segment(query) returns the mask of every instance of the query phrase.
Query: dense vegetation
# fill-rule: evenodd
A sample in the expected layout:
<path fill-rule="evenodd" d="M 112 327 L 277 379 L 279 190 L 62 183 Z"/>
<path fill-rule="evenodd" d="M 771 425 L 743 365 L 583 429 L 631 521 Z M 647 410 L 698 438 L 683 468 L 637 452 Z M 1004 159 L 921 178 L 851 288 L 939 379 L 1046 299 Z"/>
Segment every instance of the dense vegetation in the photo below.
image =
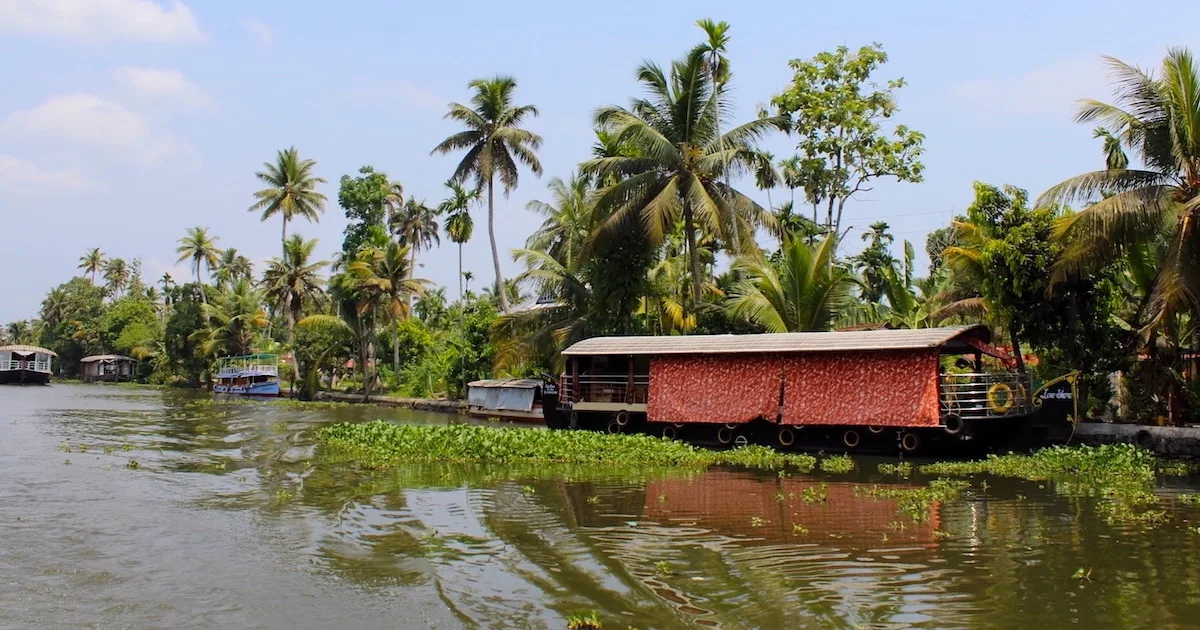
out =
<path fill-rule="evenodd" d="M 520 104 L 517 80 L 504 76 L 471 81 L 468 102 L 449 104 L 447 116 L 462 128 L 430 150 L 459 157 L 442 202 L 430 206 L 405 194 L 403 185 L 368 165 L 339 179 L 336 201 L 347 218 L 343 243 L 332 260 L 318 260 L 317 243 L 287 229 L 291 221 L 319 221 L 328 205 L 314 161 L 286 148 L 254 175 L 263 183 L 249 209 L 264 221 L 281 221 L 280 254 L 261 271 L 203 227 L 191 228 L 178 244 L 179 260 L 192 268 L 191 278 L 143 279 L 140 261 L 107 257 L 98 247 L 81 256 L 80 275 L 49 291 L 37 319 L 10 323 L 4 330 L 9 341 L 43 344 L 59 353 L 62 374 L 73 375 L 85 354 L 116 352 L 138 357 L 140 380 L 197 385 L 206 381 L 217 356 L 257 351 L 287 356 L 286 377 L 307 397 L 320 388 L 458 396 L 471 379 L 494 375 L 528 375 L 561 369 L 560 349 L 584 337 L 613 334 L 667 334 L 829 330 L 850 326 L 922 327 L 984 321 L 1023 368 L 1046 378 L 1081 369 L 1094 411 L 1183 420 L 1200 407 L 1188 352 L 1200 335 L 1200 76 L 1190 52 L 1173 48 L 1155 75 L 1113 59 L 1115 102 L 1084 101 L 1077 121 L 1100 124 L 1098 170 L 1068 179 L 1035 199 L 1018 186 L 975 183 L 975 199 L 951 224 L 927 236 L 928 271 L 919 268 L 910 242 L 897 243 L 884 221 L 861 234 L 865 249 L 844 255 L 846 202 L 878 181 L 921 182 L 923 135 L 898 121 L 902 78 L 880 79 L 889 57 L 879 45 L 838 49 L 789 62 L 792 81 L 750 120 L 732 121 L 733 63 L 726 55 L 730 25 L 702 19 L 701 43 L 668 64 L 647 62 L 634 71 L 643 91 L 624 105 L 602 105 L 594 116 L 595 143 L 574 172 L 551 178 L 547 196 L 527 206 L 545 221 L 513 255 L 524 271 L 505 280 L 494 232 L 498 200 L 519 186 L 523 172 L 541 175 L 535 105 Z M 480 290 L 461 268 L 456 297 L 413 275 L 420 255 L 446 238 L 460 249 L 475 236 L 473 211 L 485 207 L 494 274 Z M 795 139 L 795 155 L 778 159 L 759 148 L 763 139 L 776 133 Z M 1115 391 L 1106 375 L 1122 371 L 1123 387 Z"/>

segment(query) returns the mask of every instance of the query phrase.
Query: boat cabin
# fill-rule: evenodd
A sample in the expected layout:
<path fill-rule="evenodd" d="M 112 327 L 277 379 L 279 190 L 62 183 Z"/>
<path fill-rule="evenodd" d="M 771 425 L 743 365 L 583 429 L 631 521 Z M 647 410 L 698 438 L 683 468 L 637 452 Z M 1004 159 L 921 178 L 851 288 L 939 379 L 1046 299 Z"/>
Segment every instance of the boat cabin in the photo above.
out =
<path fill-rule="evenodd" d="M 86 382 L 96 381 L 113 382 L 127 381 L 132 379 L 136 360 L 126 355 L 98 355 L 86 357 L 80 360 L 81 368 L 81 379 Z"/>
<path fill-rule="evenodd" d="M 45 348 L 26 345 L 6 345 L 0 347 L 0 384 L 49 384 L 51 377 L 52 359 L 57 357 L 57 353 Z"/>
<path fill-rule="evenodd" d="M 541 421 L 544 417 L 542 407 L 543 395 L 555 393 L 555 385 L 542 379 L 520 378 L 475 381 L 468 384 L 468 414 L 472 416 Z"/>
<path fill-rule="evenodd" d="M 219 358 L 218 370 L 213 388 L 214 393 L 233 395 L 266 396 L 279 396 L 280 386 L 278 378 L 278 356 L 274 354 L 254 354 Z"/>
<path fill-rule="evenodd" d="M 731 427 L 723 436 L 733 437 L 736 426 L 761 420 L 784 428 L 817 425 L 869 429 L 879 433 L 885 428 L 942 428 L 957 434 L 983 421 L 1028 416 L 1033 410 L 1030 376 L 1010 370 L 1011 358 L 990 346 L 990 331 L 982 325 L 943 328 L 766 334 L 593 338 L 576 343 L 563 352 L 568 364 L 560 383 L 557 409 L 578 427 L 593 423 L 614 432 L 631 422 L 643 421 L 671 438 L 677 429 L 694 424 Z M 999 360 L 1001 369 L 985 369 L 984 355 Z"/>

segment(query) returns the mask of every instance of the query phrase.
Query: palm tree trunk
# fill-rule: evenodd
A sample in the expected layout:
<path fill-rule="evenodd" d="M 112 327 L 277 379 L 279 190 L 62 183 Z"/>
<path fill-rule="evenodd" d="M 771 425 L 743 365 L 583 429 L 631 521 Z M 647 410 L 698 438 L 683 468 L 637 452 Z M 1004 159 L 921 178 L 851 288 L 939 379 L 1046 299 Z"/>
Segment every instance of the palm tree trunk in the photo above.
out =
<path fill-rule="evenodd" d="M 394 378 L 398 378 L 399 366 L 399 340 L 398 329 L 396 326 L 396 321 L 393 321 L 392 341 L 393 361 L 393 372 Z"/>
<path fill-rule="evenodd" d="M 692 313 L 694 313 L 700 301 L 700 268 L 696 242 L 694 219 L 691 206 L 689 202 L 685 201 L 684 211 L 685 223 L 685 229 L 690 260 L 692 292 L 691 298 L 692 308 Z"/>
<path fill-rule="evenodd" d="M 207 304 L 206 296 L 204 288 L 204 284 L 201 280 L 200 271 L 200 260 L 196 259 L 195 270 L 197 281 L 198 286 L 200 290 L 203 304 Z"/>
<path fill-rule="evenodd" d="M 488 184 L 488 230 L 491 247 L 494 266 L 495 278 L 495 287 L 501 309 L 504 314 L 508 314 L 510 310 L 508 298 L 504 289 L 504 284 L 501 271 L 500 262 L 494 228 L 494 182 L 492 177 L 489 177 Z"/>
<path fill-rule="evenodd" d="M 459 294 L 460 301 L 462 300 L 464 295 L 462 261 L 462 243 L 458 242 L 458 272 Z"/>
<path fill-rule="evenodd" d="M 284 306 L 288 335 L 288 342 L 290 349 L 292 367 L 294 371 L 292 382 L 294 383 L 299 380 L 301 375 L 299 367 L 295 343 L 294 327 L 296 322 L 295 312 L 291 307 L 291 295 L 286 293 Z"/>
<path fill-rule="evenodd" d="M 769 188 L 766 190 L 766 194 L 768 199 L 768 210 L 773 210 L 773 203 L 771 197 L 771 192 Z"/>

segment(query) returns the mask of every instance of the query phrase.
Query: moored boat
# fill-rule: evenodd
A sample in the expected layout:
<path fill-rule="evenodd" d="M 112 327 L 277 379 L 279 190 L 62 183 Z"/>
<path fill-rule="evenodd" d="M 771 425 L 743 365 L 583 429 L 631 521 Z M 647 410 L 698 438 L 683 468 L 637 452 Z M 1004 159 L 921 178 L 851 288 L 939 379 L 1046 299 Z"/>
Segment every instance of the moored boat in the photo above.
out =
<path fill-rule="evenodd" d="M 6 345 L 0 347 L 0 384 L 49 384 L 51 379 L 51 360 L 57 357 L 56 353 L 48 349 L 40 347 L 27 345 Z"/>
<path fill-rule="evenodd" d="M 477 417 L 491 417 L 508 419 L 541 421 L 543 417 L 542 400 L 547 394 L 556 394 L 556 385 L 548 379 L 511 378 L 474 381 L 468 384 L 468 414 Z"/>
<path fill-rule="evenodd" d="M 273 354 L 254 354 L 219 358 L 219 366 L 212 392 L 220 394 L 271 397 L 280 395 L 280 386 L 278 378 L 278 356 Z"/>

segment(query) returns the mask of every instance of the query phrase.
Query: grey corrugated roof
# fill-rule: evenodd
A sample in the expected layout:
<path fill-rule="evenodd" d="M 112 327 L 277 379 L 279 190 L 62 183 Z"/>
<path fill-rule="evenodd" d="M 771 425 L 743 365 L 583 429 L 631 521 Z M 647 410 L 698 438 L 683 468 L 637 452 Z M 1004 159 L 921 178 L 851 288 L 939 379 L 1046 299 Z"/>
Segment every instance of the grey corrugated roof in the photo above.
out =
<path fill-rule="evenodd" d="M 97 355 L 85 357 L 80 360 L 81 363 L 88 363 L 98 361 L 111 361 L 115 360 L 136 361 L 136 359 L 122 355 L 106 354 L 108 355 Z"/>
<path fill-rule="evenodd" d="M 511 378 L 507 379 L 500 379 L 480 380 L 468 383 L 468 387 L 493 388 L 507 388 L 530 389 L 540 387 L 544 384 L 541 380 L 524 378 Z"/>
<path fill-rule="evenodd" d="M 12 351 L 25 353 L 32 352 L 47 354 L 52 357 L 57 357 L 56 353 L 46 348 L 28 345 L 5 345 L 0 347 L 0 352 L 8 352 Z"/>
<path fill-rule="evenodd" d="M 809 352 L 895 350 L 939 347 L 968 332 L 977 332 L 986 341 L 991 337 L 986 326 L 976 325 L 943 328 L 789 333 L 733 335 L 652 336 L 626 337 L 599 337 L 576 342 L 562 353 L 567 356 L 721 354 L 800 353 Z"/>

